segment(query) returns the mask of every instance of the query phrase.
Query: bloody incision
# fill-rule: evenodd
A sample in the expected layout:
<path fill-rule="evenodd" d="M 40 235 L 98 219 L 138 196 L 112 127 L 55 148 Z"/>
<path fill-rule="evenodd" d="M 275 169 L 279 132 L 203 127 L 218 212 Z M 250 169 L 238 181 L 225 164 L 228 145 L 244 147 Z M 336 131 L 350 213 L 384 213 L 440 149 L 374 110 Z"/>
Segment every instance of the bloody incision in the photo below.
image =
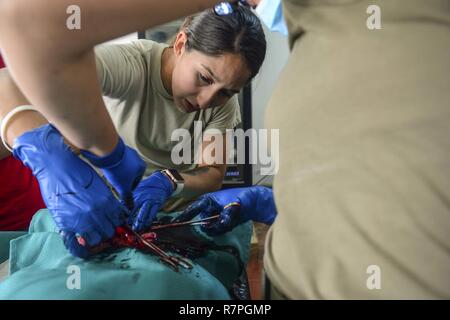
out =
<path fill-rule="evenodd" d="M 206 227 L 220 217 L 216 215 L 209 218 L 193 221 L 178 223 L 171 223 L 171 218 L 165 219 L 164 218 L 155 223 L 147 230 L 139 234 L 133 231 L 130 227 L 126 226 L 117 227 L 115 235 L 112 239 L 106 241 L 95 247 L 90 248 L 91 254 L 96 254 L 108 250 L 115 250 L 123 248 L 134 248 L 143 252 L 159 256 L 161 262 L 167 265 L 178 273 L 179 268 L 192 269 L 192 263 L 187 259 L 194 259 L 206 255 L 208 251 L 212 250 L 226 252 L 234 257 L 238 267 L 238 273 L 235 281 L 229 291 L 233 298 L 240 300 L 246 300 L 250 299 L 248 281 L 244 264 L 237 249 L 233 246 L 226 246 L 218 245 L 200 233 L 194 226 L 198 225 L 202 225 Z"/>
<path fill-rule="evenodd" d="M 109 240 L 101 243 L 100 245 L 90 248 L 90 254 L 96 254 L 108 249 L 133 248 L 141 251 L 159 256 L 161 261 L 169 266 L 176 271 L 181 267 L 187 269 L 192 269 L 192 264 L 185 258 L 195 258 L 204 254 L 208 248 L 209 244 L 205 241 L 201 241 L 195 232 L 192 227 L 196 225 L 202 225 L 206 226 L 218 218 L 218 215 L 205 219 L 178 223 L 164 223 L 164 219 L 157 222 L 151 226 L 148 230 L 141 233 L 136 232 L 126 225 L 122 226 L 116 227 L 114 236 Z"/>

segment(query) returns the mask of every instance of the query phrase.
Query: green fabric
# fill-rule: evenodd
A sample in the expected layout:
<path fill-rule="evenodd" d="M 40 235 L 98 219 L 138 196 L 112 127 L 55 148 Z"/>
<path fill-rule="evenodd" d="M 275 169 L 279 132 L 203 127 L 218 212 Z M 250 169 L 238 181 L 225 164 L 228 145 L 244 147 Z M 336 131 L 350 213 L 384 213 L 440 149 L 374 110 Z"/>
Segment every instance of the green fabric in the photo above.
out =
<path fill-rule="evenodd" d="M 0 284 L 0 299 L 230 299 L 229 289 L 239 274 L 237 260 L 226 252 L 208 251 L 207 255 L 193 261 L 194 268 L 190 270 L 181 269 L 178 273 L 159 262 L 157 257 L 142 253 L 134 249 L 124 249 L 106 254 L 100 254 L 88 260 L 84 260 L 71 256 L 65 248 L 61 238 L 47 210 L 41 210 L 34 217 L 28 234 L 11 241 L 10 256 L 10 276 Z M 210 240 L 219 245 L 231 245 L 237 248 L 245 265 L 248 261 L 251 233 L 251 224 L 247 223 L 224 235 Z M 66 283 L 74 274 L 68 272 L 68 266 L 78 266 L 80 271 L 80 289 L 68 289 Z"/>
<path fill-rule="evenodd" d="M 26 232 L 18 231 L 7 231 L 3 232 L 0 232 L 0 263 L 1 263 L 8 259 L 9 254 L 10 242 L 10 241 L 23 235 L 27 233 Z"/>

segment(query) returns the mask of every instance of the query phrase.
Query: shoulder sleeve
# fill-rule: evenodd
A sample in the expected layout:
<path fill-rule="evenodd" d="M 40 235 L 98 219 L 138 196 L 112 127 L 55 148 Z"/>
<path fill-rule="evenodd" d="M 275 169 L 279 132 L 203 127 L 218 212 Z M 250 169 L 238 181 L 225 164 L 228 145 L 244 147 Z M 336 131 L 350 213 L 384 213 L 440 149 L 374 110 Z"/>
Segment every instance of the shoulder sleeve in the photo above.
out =
<path fill-rule="evenodd" d="M 210 129 L 219 129 L 222 133 L 226 133 L 226 129 L 232 129 L 241 123 L 241 117 L 240 108 L 237 95 L 234 95 L 225 105 L 221 107 L 217 107 L 212 109 L 212 114 L 211 119 L 206 125 L 205 130 Z"/>
<path fill-rule="evenodd" d="M 122 98 L 129 93 L 134 90 L 145 81 L 146 76 L 149 72 L 147 64 L 143 55 L 143 48 L 131 43 L 129 44 L 106 44 L 95 47 L 97 73 L 100 83 L 102 89 L 103 95 L 113 98 Z"/>

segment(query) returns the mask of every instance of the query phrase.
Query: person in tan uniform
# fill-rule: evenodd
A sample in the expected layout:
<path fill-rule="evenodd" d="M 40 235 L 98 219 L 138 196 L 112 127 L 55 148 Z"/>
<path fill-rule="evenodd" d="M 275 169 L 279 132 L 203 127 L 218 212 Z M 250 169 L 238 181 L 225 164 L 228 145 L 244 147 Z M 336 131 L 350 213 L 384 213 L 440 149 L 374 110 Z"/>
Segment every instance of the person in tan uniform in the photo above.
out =
<path fill-rule="evenodd" d="M 270 101 L 266 117 L 268 128 L 280 128 L 280 169 L 273 183 L 278 216 L 269 233 L 266 245 L 265 269 L 272 284 L 281 295 L 289 298 L 330 299 L 387 299 L 450 298 L 450 290 L 450 125 L 449 92 L 450 74 L 450 13 L 448 1 L 315 1 L 287 0 L 282 3 L 290 34 L 291 55 Z M 373 28 L 376 18 L 380 18 L 380 29 Z"/>
<path fill-rule="evenodd" d="M 450 58 L 450 6 L 448 1 L 442 1 L 286 0 L 282 3 L 290 37 L 291 54 L 270 100 L 266 116 L 267 128 L 280 129 L 280 165 L 273 184 L 274 201 L 267 190 L 259 190 L 254 187 L 237 192 L 223 191 L 206 195 L 189 209 L 208 217 L 208 208 L 222 208 L 222 222 L 211 230 L 224 232 L 241 221 L 250 219 L 273 224 L 268 233 L 265 250 L 264 267 L 268 281 L 269 299 L 450 299 Z M 273 221 L 274 204 L 278 215 Z"/>

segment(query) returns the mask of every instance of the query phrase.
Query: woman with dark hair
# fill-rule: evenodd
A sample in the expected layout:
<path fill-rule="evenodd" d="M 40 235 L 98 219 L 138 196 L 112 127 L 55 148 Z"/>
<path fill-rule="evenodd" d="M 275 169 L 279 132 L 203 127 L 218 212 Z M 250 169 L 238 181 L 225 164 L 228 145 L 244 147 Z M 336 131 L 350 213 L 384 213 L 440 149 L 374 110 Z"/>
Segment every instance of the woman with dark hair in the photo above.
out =
<path fill-rule="evenodd" d="M 179 170 L 178 183 L 166 178 L 164 174 L 177 175 L 174 171 L 155 172 L 147 179 L 142 181 L 134 193 L 135 205 L 146 209 L 138 214 L 134 227 L 138 230 L 149 224 L 158 210 L 171 194 L 177 197 L 191 197 L 220 188 L 226 169 L 226 143 L 223 151 L 224 159 L 219 163 L 208 164 L 207 154 L 200 157 L 198 165 L 193 163 L 174 164 L 171 158 L 172 149 L 179 141 L 170 141 L 174 130 L 185 129 L 194 137 L 194 121 L 200 121 L 203 133 L 214 128 L 224 135 L 226 129 L 234 129 L 241 121 L 237 94 L 258 72 L 265 57 L 266 43 L 263 31 L 259 20 L 248 8 L 240 6 L 231 14 L 220 16 L 210 9 L 186 19 L 171 46 L 166 45 L 147 40 L 141 40 L 125 45 L 105 45 L 97 48 L 96 53 L 98 73 L 106 96 L 106 105 L 120 135 L 129 146 L 137 150 L 147 165 L 147 175 L 157 170 L 170 168 Z M 210 142 L 210 137 L 204 136 L 201 142 L 203 151 Z"/>
<path fill-rule="evenodd" d="M 209 9 L 187 19 L 178 33 L 172 46 L 158 43 L 148 40 L 140 40 L 127 44 L 104 44 L 95 49 L 97 73 L 108 112 L 121 139 L 118 148 L 123 150 L 101 157 L 87 150 L 80 150 L 84 157 L 103 171 L 106 178 L 114 187 L 121 184 L 116 182 L 133 170 L 127 171 L 119 177 L 112 172 L 110 163 L 134 163 L 135 155 L 127 152 L 136 150 L 139 157 L 145 161 L 147 178 L 141 181 L 133 193 L 133 199 L 126 199 L 129 207 L 133 207 L 133 228 L 138 231 L 149 225 L 158 211 L 170 197 L 191 198 L 220 188 L 226 168 L 224 151 L 224 161 L 212 164 L 202 155 L 198 163 L 174 164 L 171 158 L 172 149 L 176 143 L 171 141 L 171 136 L 175 129 L 185 129 L 194 137 L 194 121 L 200 121 L 203 130 L 214 129 L 225 135 L 225 129 L 231 129 L 240 123 L 239 105 L 235 95 L 257 74 L 265 56 L 266 43 L 262 27 L 258 19 L 246 6 L 234 6 L 230 13 Z M 111 236 L 115 225 L 123 223 L 122 209 L 117 210 L 112 197 L 98 184 L 89 184 L 90 194 L 77 203 L 78 207 L 70 210 L 61 209 L 61 201 L 52 200 L 52 188 L 57 189 L 56 184 L 68 176 L 67 190 L 76 188 L 73 182 L 81 175 L 79 185 L 83 183 L 83 172 L 91 178 L 90 168 L 72 168 L 79 165 L 77 160 L 66 154 L 64 143 L 57 139 L 52 140 L 47 137 L 60 136 L 59 130 L 48 124 L 28 132 L 37 126 L 22 123 L 27 117 L 26 111 L 16 115 L 5 130 L 2 138 L 10 145 L 14 145 L 14 155 L 28 165 L 38 177 L 45 201 L 60 229 L 66 232 L 66 244 L 74 255 L 83 256 L 87 253 L 80 249 L 74 234 L 83 237 L 89 245 L 94 245 Z M 111 205 L 105 219 L 95 217 L 89 203 L 104 200 Z M 39 180 L 39 174 L 47 162 L 55 166 L 70 166 L 71 170 L 53 170 L 61 174 L 52 180 L 50 174 Z M 36 150 L 36 138 L 44 137 L 46 148 L 61 149 L 61 153 Z M 72 223 L 75 209 L 86 218 L 84 222 Z M 203 151 L 210 142 L 210 137 L 204 136 L 201 144 Z M 42 165 L 35 159 L 46 158 Z M 37 123 L 41 125 L 46 120 L 42 117 Z M 0 105 L 2 111 L 12 107 Z M 68 193 L 59 193 L 57 197 L 64 197 Z M 67 157 L 67 161 L 62 161 L 57 157 Z M 71 205 L 71 200 L 62 199 Z M 168 209 L 176 208 L 175 204 Z"/>

